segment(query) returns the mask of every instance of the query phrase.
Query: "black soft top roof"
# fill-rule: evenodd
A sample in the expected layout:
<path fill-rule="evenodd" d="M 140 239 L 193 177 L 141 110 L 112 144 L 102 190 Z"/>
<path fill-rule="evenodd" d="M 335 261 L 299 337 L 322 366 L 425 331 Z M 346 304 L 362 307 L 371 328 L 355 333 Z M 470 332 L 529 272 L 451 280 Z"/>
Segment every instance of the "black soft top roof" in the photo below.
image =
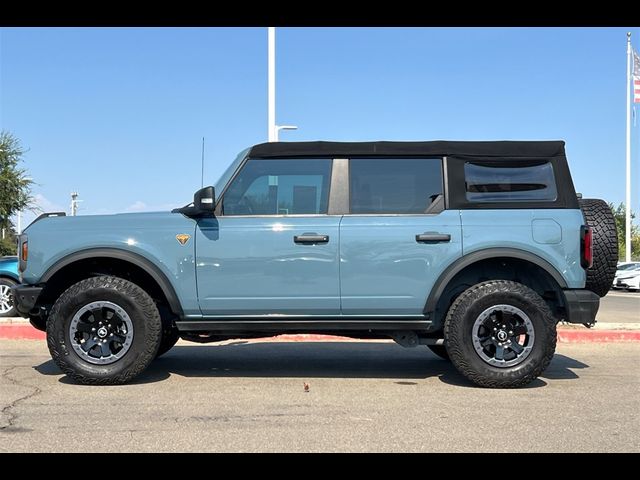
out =
<path fill-rule="evenodd" d="M 506 157 L 545 158 L 565 155 L 564 141 L 431 141 L 409 142 L 382 141 L 368 142 L 337 142 L 313 141 L 311 142 L 276 142 L 257 144 L 250 149 L 249 156 L 255 158 L 321 156 L 396 156 L 400 155 L 415 156 L 461 156 L 484 157 Z"/>

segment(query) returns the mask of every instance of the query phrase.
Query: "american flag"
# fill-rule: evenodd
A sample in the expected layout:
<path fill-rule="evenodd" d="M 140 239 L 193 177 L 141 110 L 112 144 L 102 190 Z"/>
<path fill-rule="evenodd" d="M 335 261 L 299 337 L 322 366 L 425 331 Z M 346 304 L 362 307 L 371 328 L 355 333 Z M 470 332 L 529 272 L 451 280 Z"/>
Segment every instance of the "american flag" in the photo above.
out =
<path fill-rule="evenodd" d="M 634 47 L 633 52 L 633 93 L 634 91 L 633 99 L 634 103 L 640 103 L 640 56 Z"/>

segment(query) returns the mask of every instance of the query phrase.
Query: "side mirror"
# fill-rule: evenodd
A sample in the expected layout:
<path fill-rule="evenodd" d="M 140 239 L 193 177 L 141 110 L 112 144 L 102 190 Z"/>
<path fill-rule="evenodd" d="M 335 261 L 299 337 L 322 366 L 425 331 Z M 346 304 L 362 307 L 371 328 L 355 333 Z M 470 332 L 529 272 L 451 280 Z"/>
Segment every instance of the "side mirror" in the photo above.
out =
<path fill-rule="evenodd" d="M 215 192 L 213 186 L 207 186 L 197 191 L 194 195 L 194 200 L 193 204 L 195 209 L 203 214 L 213 214 L 215 209 Z"/>
<path fill-rule="evenodd" d="M 213 186 L 208 186 L 197 191 L 194 195 L 193 205 L 188 205 L 184 207 L 172 210 L 175 213 L 180 213 L 189 217 L 205 217 L 214 215 L 215 207 L 215 191 Z"/>

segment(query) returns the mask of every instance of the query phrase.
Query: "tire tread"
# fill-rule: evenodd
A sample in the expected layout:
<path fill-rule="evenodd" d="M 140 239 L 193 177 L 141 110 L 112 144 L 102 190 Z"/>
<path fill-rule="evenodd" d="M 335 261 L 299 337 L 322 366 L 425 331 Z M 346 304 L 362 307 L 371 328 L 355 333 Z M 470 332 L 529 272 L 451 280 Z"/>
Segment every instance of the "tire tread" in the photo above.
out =
<path fill-rule="evenodd" d="M 452 304 L 446 316 L 444 327 L 444 335 L 447 351 L 455 367 L 467 378 L 479 386 L 493 388 L 515 388 L 523 386 L 533 381 L 547 368 L 554 355 L 557 341 L 556 320 L 545 301 L 535 292 L 528 287 L 517 282 L 502 280 L 480 282 L 461 293 Z M 531 302 L 543 314 L 545 335 L 550 341 L 543 345 L 545 350 L 542 360 L 536 364 L 529 367 L 524 374 L 507 369 L 501 372 L 496 370 L 491 376 L 484 375 L 472 366 L 462 349 L 463 342 L 467 341 L 456 326 L 463 322 L 465 313 L 472 303 L 487 295 L 497 293 L 505 293 L 521 295 Z"/>
<path fill-rule="evenodd" d="M 596 199 L 580 199 L 580 205 L 587 224 L 592 228 L 593 236 L 593 266 L 587 270 L 586 288 L 603 297 L 607 294 L 611 287 L 616 272 L 618 259 L 618 247 L 617 230 L 615 218 L 609 206 L 604 200 Z"/>
<path fill-rule="evenodd" d="M 154 301 L 142 288 L 131 282 L 121 278 L 112 276 L 97 276 L 82 280 L 68 288 L 57 300 L 51 310 L 47 323 L 47 343 L 52 357 L 57 366 L 67 375 L 77 382 L 87 385 L 111 385 L 127 383 L 147 368 L 156 355 L 160 341 L 162 325 L 159 313 Z M 54 334 L 54 324 L 64 304 L 87 290 L 106 287 L 114 289 L 133 300 L 140 308 L 145 318 L 146 334 L 144 350 L 139 354 L 135 363 L 129 368 L 121 373 L 106 377 L 95 377 L 84 374 L 76 369 L 66 360 L 66 356 L 60 350 Z"/>

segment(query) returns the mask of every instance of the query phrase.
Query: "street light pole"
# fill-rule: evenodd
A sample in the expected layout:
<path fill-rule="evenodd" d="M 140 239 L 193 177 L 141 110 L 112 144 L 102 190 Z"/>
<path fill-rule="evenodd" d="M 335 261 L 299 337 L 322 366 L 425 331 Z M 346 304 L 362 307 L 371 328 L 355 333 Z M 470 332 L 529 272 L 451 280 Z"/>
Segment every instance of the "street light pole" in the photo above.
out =
<path fill-rule="evenodd" d="M 276 125 L 275 132 L 275 137 L 274 141 L 279 141 L 279 134 L 280 130 L 297 130 L 298 126 L 288 125 Z"/>
<path fill-rule="evenodd" d="M 275 98 L 276 94 L 275 83 L 275 27 L 268 27 L 268 142 L 279 142 L 279 130 L 297 130 L 298 126 L 286 125 L 276 125 L 276 119 Z"/>
<path fill-rule="evenodd" d="M 72 192 L 71 195 L 71 206 L 70 204 L 71 212 L 71 216 L 75 216 L 77 215 L 78 203 L 79 202 L 78 197 L 79 196 L 78 192 Z"/>
<path fill-rule="evenodd" d="M 268 141 L 271 142 L 277 141 L 277 135 L 275 111 L 275 27 L 268 27 Z"/>

